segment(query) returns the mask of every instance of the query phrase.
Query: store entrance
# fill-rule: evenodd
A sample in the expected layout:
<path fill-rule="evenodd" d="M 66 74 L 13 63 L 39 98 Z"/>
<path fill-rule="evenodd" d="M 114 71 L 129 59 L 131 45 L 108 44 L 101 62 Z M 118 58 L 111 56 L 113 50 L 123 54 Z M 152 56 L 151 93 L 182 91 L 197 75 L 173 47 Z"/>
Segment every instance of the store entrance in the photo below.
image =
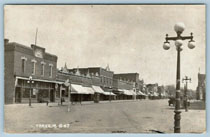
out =
<path fill-rule="evenodd" d="M 54 90 L 50 90 L 50 102 L 55 102 L 55 94 Z"/>

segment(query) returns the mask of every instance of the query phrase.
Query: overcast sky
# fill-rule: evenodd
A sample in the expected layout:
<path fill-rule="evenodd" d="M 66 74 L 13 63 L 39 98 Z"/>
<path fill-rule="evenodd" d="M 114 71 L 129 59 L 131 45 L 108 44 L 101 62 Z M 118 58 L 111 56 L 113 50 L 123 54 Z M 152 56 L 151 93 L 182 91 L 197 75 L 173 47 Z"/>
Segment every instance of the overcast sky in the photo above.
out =
<path fill-rule="evenodd" d="M 174 29 L 174 24 L 178 22 L 183 22 L 186 28 L 182 35 L 188 35 L 193 31 L 196 44 L 196 49 L 190 50 L 187 46 L 188 40 L 184 42 L 183 49 L 181 53 L 181 78 L 186 75 L 192 78 L 192 83 L 188 86 L 194 90 L 197 85 L 197 76 L 199 69 L 201 73 L 205 73 L 205 6 L 203 5 L 92 5 L 67 5 L 63 6 L 53 5 L 48 6 L 34 5 L 27 5 L 23 6 L 19 5 L 5 6 L 5 38 L 7 38 L 12 42 L 17 42 L 29 46 L 34 43 L 36 28 L 38 28 L 38 32 L 37 45 L 44 47 L 47 52 L 54 54 L 58 56 L 58 60 L 57 64 L 59 68 L 63 66 L 67 63 L 68 68 L 77 67 L 106 67 L 108 63 L 111 70 L 117 73 L 138 72 L 140 75 L 140 79 L 144 79 L 145 83 L 171 84 L 175 84 L 176 78 L 176 50 L 172 41 L 170 50 L 166 51 L 162 48 L 166 32 L 171 36 L 176 36 Z"/>

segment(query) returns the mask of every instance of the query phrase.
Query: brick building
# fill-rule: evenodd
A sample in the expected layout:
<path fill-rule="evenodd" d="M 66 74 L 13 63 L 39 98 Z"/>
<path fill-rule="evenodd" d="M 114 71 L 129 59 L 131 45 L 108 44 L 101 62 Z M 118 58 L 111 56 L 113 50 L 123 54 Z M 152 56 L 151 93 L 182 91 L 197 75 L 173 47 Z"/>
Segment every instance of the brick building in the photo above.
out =
<path fill-rule="evenodd" d="M 122 73 L 120 74 L 114 74 L 113 78 L 116 79 L 118 79 L 126 81 L 133 82 L 135 85 L 135 89 L 138 91 L 136 92 L 140 91 L 143 91 L 144 81 L 139 79 L 139 74 L 137 73 Z"/>
<path fill-rule="evenodd" d="M 68 69 L 69 73 L 83 76 L 91 77 L 94 76 L 92 77 L 96 77 L 100 78 L 100 86 L 104 88 L 104 90 L 107 90 L 112 88 L 113 80 L 113 74 L 115 73 L 109 70 L 111 69 L 107 68 L 106 69 L 99 67 L 89 67 L 87 68 L 78 68 Z"/>
<path fill-rule="evenodd" d="M 117 99 L 132 99 L 136 98 L 137 93 L 141 93 L 143 86 L 143 81 L 139 80 L 139 73 L 115 74 L 112 70 L 111 72 L 108 65 L 106 68 L 97 67 L 79 68 L 68 69 L 66 65 L 60 70 L 57 69 L 57 56 L 46 52 L 45 48 L 35 45 L 27 46 L 14 42 L 9 42 L 9 40 L 5 39 L 5 82 L 5 104 L 16 103 L 25 103 L 29 102 L 30 97 L 32 102 L 54 102 L 59 101 L 66 100 L 70 97 L 74 101 L 106 100 Z M 70 82 L 71 86 L 68 87 L 65 85 L 66 81 Z M 69 95 L 69 90 L 71 91 L 71 95 Z M 29 79 L 32 77 L 32 80 Z"/>
<path fill-rule="evenodd" d="M 113 79 L 116 81 L 117 80 L 119 84 L 118 83 L 118 87 L 120 85 L 119 89 L 120 87 L 121 89 L 121 87 L 125 89 L 128 89 L 130 91 L 130 95 L 132 95 L 134 99 L 135 98 L 141 98 L 141 96 L 146 96 L 144 95 L 146 94 L 142 93 L 144 84 L 143 80 L 140 80 L 139 78 L 139 74 L 137 73 L 123 73 L 119 74 L 114 74 Z M 129 95 L 129 92 L 128 93 Z"/>
<path fill-rule="evenodd" d="M 7 38 L 4 42 L 5 58 L 5 85 L 5 104 L 12 103 L 19 103 L 28 102 L 29 100 L 30 90 L 31 92 L 32 102 L 38 102 L 40 98 L 44 98 L 49 101 L 55 101 L 55 90 L 56 76 L 57 60 L 57 56 L 47 53 L 44 48 L 40 47 L 36 45 L 31 45 L 31 47 L 26 46 L 15 42 L 10 42 Z M 32 76 L 32 83 L 30 88 L 29 80 L 29 76 Z"/>
<path fill-rule="evenodd" d="M 80 101 L 103 100 L 114 99 L 115 94 L 112 93 L 112 80 L 113 72 L 109 70 L 99 67 L 79 68 L 68 69 L 66 65 L 58 71 L 56 80 L 62 82 L 66 81 L 68 78 L 71 84 L 71 100 L 74 101 Z M 61 84 L 61 96 L 63 97 L 67 97 L 67 91 Z M 92 92 L 88 91 L 92 90 Z M 81 88 L 76 88 L 79 87 Z"/>

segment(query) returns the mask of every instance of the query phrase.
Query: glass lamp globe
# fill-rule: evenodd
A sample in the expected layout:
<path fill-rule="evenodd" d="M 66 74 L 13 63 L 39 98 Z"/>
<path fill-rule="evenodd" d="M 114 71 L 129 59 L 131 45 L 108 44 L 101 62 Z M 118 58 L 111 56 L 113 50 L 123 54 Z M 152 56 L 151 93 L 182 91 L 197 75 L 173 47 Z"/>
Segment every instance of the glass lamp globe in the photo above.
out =
<path fill-rule="evenodd" d="M 188 46 L 190 49 L 196 48 L 195 47 L 196 43 L 193 39 L 192 41 L 189 41 Z"/>
<path fill-rule="evenodd" d="M 183 43 L 184 42 L 180 39 L 175 41 L 175 46 L 177 47 L 181 47 Z"/>
<path fill-rule="evenodd" d="M 183 32 L 185 28 L 185 24 L 181 22 L 179 22 L 175 24 L 174 29 L 177 33 L 182 33 Z"/>
<path fill-rule="evenodd" d="M 163 47 L 163 49 L 167 50 L 170 49 L 170 43 L 168 42 L 164 42 Z"/>

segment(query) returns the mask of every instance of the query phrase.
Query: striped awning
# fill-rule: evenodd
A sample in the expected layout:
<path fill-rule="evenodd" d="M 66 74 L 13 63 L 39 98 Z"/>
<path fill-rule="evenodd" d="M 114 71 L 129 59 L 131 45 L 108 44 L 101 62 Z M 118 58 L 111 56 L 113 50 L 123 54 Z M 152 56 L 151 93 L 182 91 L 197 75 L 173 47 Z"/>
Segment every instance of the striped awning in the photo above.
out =
<path fill-rule="evenodd" d="M 72 89 L 71 94 L 94 94 L 94 91 L 90 89 L 93 89 L 90 87 L 83 87 L 82 85 L 72 84 L 71 83 L 71 87 Z"/>
<path fill-rule="evenodd" d="M 85 88 L 89 95 L 90 94 L 94 94 L 95 92 L 92 87 L 82 87 Z"/>
<path fill-rule="evenodd" d="M 92 87 L 96 93 L 99 93 L 104 94 L 104 92 L 102 88 L 98 86 L 92 86 Z"/>

